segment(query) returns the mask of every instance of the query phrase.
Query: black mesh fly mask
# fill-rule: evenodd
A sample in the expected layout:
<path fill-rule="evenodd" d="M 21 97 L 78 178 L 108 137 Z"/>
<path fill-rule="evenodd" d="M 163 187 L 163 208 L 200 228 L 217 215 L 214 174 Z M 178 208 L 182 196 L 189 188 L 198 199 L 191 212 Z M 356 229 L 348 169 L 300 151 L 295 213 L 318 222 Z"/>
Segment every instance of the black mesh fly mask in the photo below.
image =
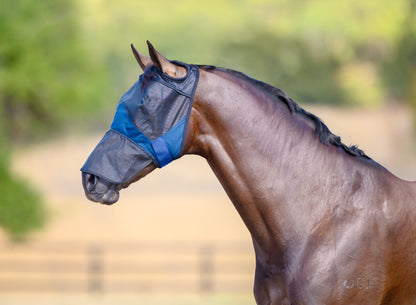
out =
<path fill-rule="evenodd" d="M 182 78 L 173 78 L 163 73 L 155 66 L 148 67 L 135 84 L 121 97 L 110 129 L 96 147 L 80 171 L 94 175 L 116 184 L 122 184 L 130 180 L 152 162 L 157 167 L 163 167 L 182 155 L 185 143 L 186 133 L 195 92 L 199 78 L 199 70 L 197 66 L 174 61 L 172 63 L 186 68 L 187 74 Z"/>

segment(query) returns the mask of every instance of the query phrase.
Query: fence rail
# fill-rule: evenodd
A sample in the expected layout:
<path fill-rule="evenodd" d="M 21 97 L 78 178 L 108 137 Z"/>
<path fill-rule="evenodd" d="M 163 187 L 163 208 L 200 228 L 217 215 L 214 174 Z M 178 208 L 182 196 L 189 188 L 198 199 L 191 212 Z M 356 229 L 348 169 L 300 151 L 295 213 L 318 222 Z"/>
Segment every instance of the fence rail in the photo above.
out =
<path fill-rule="evenodd" d="M 153 243 L 131 244 L 87 244 L 53 243 L 40 245 L 4 247 L 0 247 L 0 292 L 57 292 L 116 293 L 138 293 L 167 292 L 190 293 L 213 293 L 246 292 L 251 289 L 254 271 L 254 254 L 248 245 L 234 243 L 212 244 L 208 243 L 200 244 L 181 243 L 159 244 Z"/>

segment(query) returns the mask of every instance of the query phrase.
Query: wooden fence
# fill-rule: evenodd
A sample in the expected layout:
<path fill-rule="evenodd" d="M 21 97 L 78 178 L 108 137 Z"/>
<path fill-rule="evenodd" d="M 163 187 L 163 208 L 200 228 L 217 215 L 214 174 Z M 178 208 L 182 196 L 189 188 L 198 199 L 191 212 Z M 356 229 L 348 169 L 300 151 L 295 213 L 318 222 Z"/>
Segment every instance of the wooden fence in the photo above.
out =
<path fill-rule="evenodd" d="M 181 243 L 159 244 L 154 243 L 138 244 L 92 244 L 56 243 L 51 244 L 24 246 L 0 247 L 0 292 L 13 292 L 26 293 L 43 292 L 64 293 L 68 292 L 95 293 L 221 293 L 247 292 L 251 290 L 254 276 L 254 255 L 250 247 L 240 244 L 212 244 L 208 243 L 200 244 Z"/>

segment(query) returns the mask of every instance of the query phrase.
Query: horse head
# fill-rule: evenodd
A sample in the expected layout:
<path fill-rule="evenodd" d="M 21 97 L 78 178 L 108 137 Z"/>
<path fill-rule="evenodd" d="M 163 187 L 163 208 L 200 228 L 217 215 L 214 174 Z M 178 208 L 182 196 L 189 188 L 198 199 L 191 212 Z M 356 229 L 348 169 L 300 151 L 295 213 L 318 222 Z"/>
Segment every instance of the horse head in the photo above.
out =
<path fill-rule="evenodd" d="M 93 151 L 82 168 L 82 178 L 84 190 L 88 199 L 106 204 L 114 204 L 119 198 L 119 191 L 142 178 L 157 168 L 163 167 L 183 155 L 186 143 L 188 124 L 191 112 L 193 100 L 199 77 L 199 67 L 175 61 L 169 61 L 162 55 L 148 42 L 150 58 L 142 54 L 131 45 L 133 53 L 138 63 L 144 72 L 136 83 L 121 97 L 111 127 Z"/>

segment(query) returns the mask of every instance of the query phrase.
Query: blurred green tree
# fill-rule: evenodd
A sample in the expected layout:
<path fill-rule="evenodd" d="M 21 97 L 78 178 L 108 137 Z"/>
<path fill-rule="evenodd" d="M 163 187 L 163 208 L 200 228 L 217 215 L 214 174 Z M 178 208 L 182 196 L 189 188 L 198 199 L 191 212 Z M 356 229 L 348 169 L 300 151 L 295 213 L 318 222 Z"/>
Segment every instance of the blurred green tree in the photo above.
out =
<path fill-rule="evenodd" d="M 266 31 L 260 30 L 250 32 L 250 36 L 243 41 L 236 42 L 230 41 L 224 45 L 224 53 L 232 55 L 229 60 L 229 64 L 234 67 L 243 71 L 248 71 L 256 78 L 262 78 L 286 91 L 295 99 L 301 101 L 307 101 L 311 103 L 320 103 L 324 102 L 329 103 L 333 101 L 340 103 L 346 102 L 345 98 L 346 94 L 343 89 L 337 82 L 336 76 L 341 65 L 341 62 L 329 52 L 313 52 L 305 41 L 292 37 L 283 37 L 274 35 Z"/>
<path fill-rule="evenodd" d="M 42 202 L 39 192 L 27 185 L 26 181 L 20 179 L 11 174 L 8 164 L 8 156 L 3 149 L 0 152 L 0 224 L 14 241 L 24 240 L 28 233 L 43 226 L 47 218 L 47 212 L 45 207 Z"/>
<path fill-rule="evenodd" d="M 9 138 L 15 141 L 47 134 L 73 119 L 75 115 L 94 110 L 102 94 L 100 91 L 104 88 L 105 74 L 87 53 L 80 37 L 80 31 L 77 21 L 77 10 L 72 0 L 49 0 L 41 1 L 19 0 L 2 0 L 0 10 L 0 106 L 5 123 L 3 127 Z"/>
<path fill-rule="evenodd" d="M 1 0 L 0 5 L 0 152 L 0 224 L 14 237 L 20 237 L 35 228 L 40 227 L 45 220 L 45 209 L 38 193 L 12 174 L 9 167 L 9 156 L 14 143 L 38 139 L 50 134 L 85 113 L 91 112 L 98 113 L 96 109 L 101 97 L 105 94 L 106 76 L 85 49 L 80 33 L 77 16 L 77 8 L 72 0 L 48 0 L 42 1 L 20 0 Z"/>
<path fill-rule="evenodd" d="M 130 42 L 134 41 L 139 50 L 145 51 L 145 40 L 150 39 L 159 50 L 170 59 L 177 59 L 192 63 L 212 64 L 236 69 L 281 88 L 300 103 L 313 102 L 367 106 L 381 105 L 389 100 L 390 87 L 384 81 L 381 73 L 383 64 L 387 59 L 391 59 L 403 32 L 405 16 L 410 9 L 407 2 L 415 0 L 370 0 L 362 1 L 340 0 L 291 1 L 285 0 L 261 0 L 227 1 L 215 0 L 197 3 L 193 0 L 178 0 L 174 2 L 165 0 L 155 0 L 146 4 L 145 9 L 140 1 L 122 0 L 116 2 L 98 0 L 83 2 L 86 30 L 94 40 L 94 47 L 107 61 L 107 65 L 114 75 L 113 86 L 119 86 L 118 91 L 125 90 L 131 82 L 131 71 L 136 71 L 130 53 L 125 51 Z"/>
<path fill-rule="evenodd" d="M 395 99 L 401 101 L 408 101 L 411 105 L 416 113 L 416 0 L 408 0 L 408 10 L 406 10 L 407 15 L 402 27 L 402 31 L 397 43 L 393 49 L 390 55 L 383 63 L 383 77 L 385 85 L 389 90 L 390 95 Z"/>

